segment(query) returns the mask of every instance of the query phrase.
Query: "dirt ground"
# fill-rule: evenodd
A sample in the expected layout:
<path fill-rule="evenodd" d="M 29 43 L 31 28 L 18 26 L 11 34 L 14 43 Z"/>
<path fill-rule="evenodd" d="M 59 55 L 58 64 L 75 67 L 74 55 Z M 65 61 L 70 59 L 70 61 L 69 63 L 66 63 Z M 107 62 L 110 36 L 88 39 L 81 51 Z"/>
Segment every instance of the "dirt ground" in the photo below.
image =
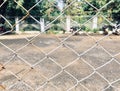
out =
<path fill-rule="evenodd" d="M 120 91 L 120 36 L 116 36 L 112 35 L 107 37 L 102 35 L 90 35 L 92 36 L 84 35 L 70 36 L 70 34 L 51 35 L 39 34 L 41 35 L 35 34 L 28 35 L 24 34 L 26 35 L 8 35 L 0 36 L 0 53 L 1 51 L 0 58 L 0 91 Z"/>

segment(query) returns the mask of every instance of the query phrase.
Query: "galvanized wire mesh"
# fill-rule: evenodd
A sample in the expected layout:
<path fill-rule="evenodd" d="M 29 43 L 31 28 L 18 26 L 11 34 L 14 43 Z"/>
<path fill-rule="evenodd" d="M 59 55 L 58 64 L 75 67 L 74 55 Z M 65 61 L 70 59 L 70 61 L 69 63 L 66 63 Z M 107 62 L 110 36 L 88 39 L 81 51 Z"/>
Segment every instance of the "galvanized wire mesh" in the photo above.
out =
<path fill-rule="evenodd" d="M 120 40 L 119 36 L 112 36 L 109 34 L 104 36 L 100 35 L 92 35 L 88 33 L 84 33 L 84 35 L 74 36 L 73 35 L 80 30 L 78 30 L 70 34 L 47 35 L 42 33 L 32 34 L 11 35 L 7 35 L 3 36 L 5 34 L 9 32 L 14 31 L 16 24 L 9 21 L 4 15 L 0 15 L 6 22 L 10 26 L 10 30 L 6 32 L 1 33 L 0 40 L 0 52 L 1 50 L 0 59 L 0 90 L 3 91 L 120 91 L 120 58 L 119 53 L 120 55 L 120 51 L 119 43 L 120 45 Z M 82 0 L 96 10 L 96 14 L 89 19 L 87 19 L 84 23 L 80 24 L 73 19 L 72 21 L 76 24 L 80 26 L 87 24 L 92 19 L 99 14 L 105 19 L 108 23 L 113 24 L 110 20 L 100 13 L 104 8 L 115 0 L 110 0 L 110 1 L 99 8 L 99 9 L 90 3 L 89 0 Z M 43 1 L 42 0 L 38 0 L 38 2 L 30 8 L 28 9 L 25 8 L 15 0 L 13 1 L 15 3 L 25 11 L 26 11 L 26 15 L 23 16 L 17 23 L 23 21 L 29 17 L 37 22 L 35 23 L 40 23 L 34 16 L 30 15 L 31 10 Z M 53 20 L 46 24 L 45 29 L 52 24 L 62 16 L 63 17 L 64 12 L 72 5 L 78 1 L 74 0 L 64 8 L 61 12 L 61 14 L 56 16 Z M 1 8 L 7 0 L 5 0 L 0 6 Z M 52 2 L 51 5 L 55 5 Z M 64 25 L 64 20 L 62 22 Z M 49 0 L 46 1 L 49 2 Z"/>

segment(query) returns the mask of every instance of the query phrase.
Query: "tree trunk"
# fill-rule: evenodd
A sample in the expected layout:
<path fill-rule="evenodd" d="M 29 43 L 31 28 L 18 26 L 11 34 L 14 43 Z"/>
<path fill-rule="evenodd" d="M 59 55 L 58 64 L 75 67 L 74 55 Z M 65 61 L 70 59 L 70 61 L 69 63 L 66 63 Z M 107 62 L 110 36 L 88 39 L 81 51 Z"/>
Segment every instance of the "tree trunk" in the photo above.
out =
<path fill-rule="evenodd" d="M 97 27 L 98 17 L 96 16 L 93 18 L 93 22 L 92 29 L 96 29 Z"/>
<path fill-rule="evenodd" d="M 71 26 L 70 22 L 71 23 L 70 19 L 71 21 L 69 14 L 66 18 L 66 31 L 69 32 L 70 32 L 70 24 Z"/>
<path fill-rule="evenodd" d="M 5 31 L 4 25 L 5 21 L 0 15 L 0 33 L 6 32 Z"/>
<path fill-rule="evenodd" d="M 5 24 L 4 26 L 5 21 L 0 15 L 0 32 L 5 32 Z M 0 8 L 0 14 L 3 15 L 4 15 L 6 10 L 7 4 L 8 3 L 4 3 Z M 0 0 L 0 6 L 4 1 L 5 0 Z"/>
<path fill-rule="evenodd" d="M 40 29 L 42 30 L 40 30 L 43 34 L 45 31 L 45 27 L 44 18 L 40 18 Z"/>
<path fill-rule="evenodd" d="M 15 19 L 16 27 L 15 25 L 16 29 L 16 33 L 20 34 L 18 33 L 20 33 L 19 26 L 19 18 L 17 16 Z"/>

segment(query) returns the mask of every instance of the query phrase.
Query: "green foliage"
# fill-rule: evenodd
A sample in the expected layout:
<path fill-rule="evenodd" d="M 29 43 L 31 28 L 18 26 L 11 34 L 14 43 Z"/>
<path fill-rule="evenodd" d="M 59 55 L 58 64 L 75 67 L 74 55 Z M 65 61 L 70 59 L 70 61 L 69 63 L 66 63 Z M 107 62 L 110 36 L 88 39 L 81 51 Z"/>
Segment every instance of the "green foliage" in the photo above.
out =
<path fill-rule="evenodd" d="M 61 27 L 59 24 L 55 24 L 49 29 L 48 29 L 46 33 L 49 34 L 57 34 L 64 33 L 65 30 L 62 28 Z"/>
<path fill-rule="evenodd" d="M 104 5 L 108 3 L 111 2 L 110 4 L 109 4 L 103 8 L 100 12 L 101 13 L 104 15 L 106 15 L 109 19 L 113 19 L 113 21 L 117 21 L 120 22 L 120 4 L 117 3 L 120 3 L 120 0 L 113 0 L 112 2 L 110 1 L 112 0 L 88 0 L 89 3 L 93 5 L 93 6 L 97 8 L 97 9 L 96 9 L 92 7 L 90 7 L 92 6 L 86 3 L 87 4 L 82 6 L 84 9 L 84 11 L 90 11 L 86 14 L 92 15 L 96 14 L 98 11 L 96 10 L 102 8 Z"/>
<path fill-rule="evenodd" d="M 73 2 L 73 0 L 64 0 L 65 4 L 65 7 L 70 6 L 65 10 L 65 14 L 68 15 L 74 16 L 75 15 L 80 15 L 84 13 L 83 10 L 82 6 L 81 8 L 82 2 L 76 1 L 77 2 Z M 71 5 L 71 3 L 72 3 L 72 4 Z"/>
<path fill-rule="evenodd" d="M 87 32 L 96 33 L 101 29 L 96 28 L 98 29 L 92 29 L 88 27 L 84 26 L 83 27 L 82 25 L 81 30 Z"/>
<path fill-rule="evenodd" d="M 6 15 L 6 11 L 5 10 L 8 4 L 9 3 L 4 3 L 0 8 L 0 14 L 4 15 L 5 13 Z M 0 0 L 0 6 L 2 4 L 4 0 Z"/>
<path fill-rule="evenodd" d="M 86 32 L 92 32 L 92 29 L 87 27 L 85 29 Z"/>
<path fill-rule="evenodd" d="M 92 31 L 93 33 L 97 33 L 100 29 L 93 29 Z"/>
<path fill-rule="evenodd" d="M 24 2 L 23 0 L 18 0 L 15 2 L 13 0 L 9 0 L 7 1 L 8 5 L 7 5 L 6 13 L 7 13 L 7 15 L 9 15 L 9 16 L 22 16 L 23 14 L 25 14 L 25 10 L 21 8 L 21 6 L 20 5 L 23 5 Z M 17 3 L 19 3 L 17 4 Z M 18 5 L 19 4 L 19 5 Z"/>
<path fill-rule="evenodd" d="M 40 13 L 40 9 L 41 9 L 39 5 L 39 4 L 34 7 L 33 6 L 37 3 L 36 0 L 29 0 L 29 3 L 28 0 L 24 0 L 23 7 L 29 11 L 30 15 L 34 16 L 38 16 L 39 17 L 43 15 Z"/>
<path fill-rule="evenodd" d="M 54 26 L 50 29 L 57 31 L 63 30 L 65 29 L 61 28 L 62 27 L 58 24 L 54 24 Z"/>
<path fill-rule="evenodd" d="M 46 34 L 60 34 L 61 32 L 62 31 L 56 31 L 51 29 L 47 31 Z M 62 32 L 62 33 L 63 33 L 64 32 Z"/>
<path fill-rule="evenodd" d="M 114 21 L 120 22 L 120 3 L 119 5 L 120 1 L 120 0 L 115 0 L 111 3 L 109 3 L 111 4 L 107 6 L 107 8 L 110 12 L 109 15 L 113 18 L 113 22 Z M 110 0 L 106 1 L 108 2 Z"/>
<path fill-rule="evenodd" d="M 24 31 L 40 31 L 40 30 L 32 26 L 33 25 L 29 25 L 22 30 Z"/>
<path fill-rule="evenodd" d="M 54 0 L 42 0 L 40 1 L 42 2 L 38 3 L 40 0 L 11 0 L 7 0 L 5 4 L 1 7 L 0 8 L 0 13 L 4 15 L 5 14 L 9 16 L 23 16 L 27 14 L 28 12 L 26 11 L 30 10 L 29 13 L 38 20 L 41 18 L 45 18 L 44 19 L 51 22 L 52 21 L 61 13 L 58 8 L 56 2 L 58 1 Z M 64 12 L 65 15 L 69 15 L 75 17 L 73 20 L 77 21 L 79 23 L 83 23 L 89 18 L 84 19 L 79 17 L 79 16 L 84 15 L 95 15 L 97 13 L 97 9 L 99 9 L 105 5 L 107 3 L 111 1 L 112 0 L 87 0 L 88 2 L 88 3 L 83 0 L 77 1 L 77 0 L 73 3 L 71 3 L 75 0 L 63 0 L 65 5 L 64 9 L 69 5 L 70 5 Z M 110 4 L 103 8 L 100 13 L 103 15 L 107 16 L 113 20 L 114 21 L 120 22 L 120 0 L 113 0 Z M 93 30 L 84 27 L 83 30 L 88 31 L 98 32 L 96 31 L 98 30 Z M 61 30 L 58 26 L 54 26 L 54 29 L 52 30 Z M 62 20 L 58 19 L 53 23 L 55 24 L 60 23 L 60 21 Z M 31 18 L 30 18 L 28 22 L 33 22 Z M 38 4 L 34 7 L 33 7 L 37 2 Z M 94 7 L 93 7 L 90 5 L 91 3 Z M 24 8 L 20 7 L 23 6 Z M 94 8 L 95 6 L 97 8 Z M 88 4 L 89 2 L 90 4 Z M 78 16 L 76 17 L 74 16 Z"/>
<path fill-rule="evenodd" d="M 29 0 L 29 3 L 28 0 L 17 0 L 16 2 L 12 0 L 8 0 L 7 3 L 8 3 L 6 11 L 7 11 L 7 15 L 12 16 L 22 16 L 27 14 L 28 12 L 26 11 L 29 11 L 30 15 L 35 16 L 37 16 L 39 18 L 40 17 L 49 18 L 51 16 L 56 16 L 61 12 L 55 7 L 54 2 L 55 4 L 55 0 L 43 0 L 40 2 L 39 3 L 40 0 Z M 34 7 L 32 6 L 37 5 Z M 24 7 L 21 7 L 22 6 Z"/>
<path fill-rule="evenodd" d="M 85 26 L 81 26 L 81 30 L 84 31 L 86 30 L 86 27 Z"/>
<path fill-rule="evenodd" d="M 17 2 L 17 4 L 16 9 L 20 9 L 21 8 L 20 5 L 23 5 L 24 1 L 25 0 L 16 0 Z"/>
<path fill-rule="evenodd" d="M 101 8 L 106 4 L 106 0 L 88 0 L 88 3 L 86 2 L 85 1 L 83 5 L 82 3 L 82 6 L 87 15 L 94 15 L 99 11 L 97 10 Z M 101 12 L 102 12 L 102 11 L 101 10 Z"/>

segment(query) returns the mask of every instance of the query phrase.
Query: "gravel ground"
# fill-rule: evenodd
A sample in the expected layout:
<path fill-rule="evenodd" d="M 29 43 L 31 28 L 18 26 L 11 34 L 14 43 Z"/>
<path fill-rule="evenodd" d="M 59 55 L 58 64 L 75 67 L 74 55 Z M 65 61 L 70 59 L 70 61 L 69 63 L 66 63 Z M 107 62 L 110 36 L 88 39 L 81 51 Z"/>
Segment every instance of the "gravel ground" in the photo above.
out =
<path fill-rule="evenodd" d="M 42 34 L 34 38 L 35 35 L 9 35 L 1 36 L 0 39 L 0 53 L 1 51 L 0 60 L 0 91 L 68 91 L 66 90 L 73 91 L 120 91 L 120 54 L 119 56 L 120 50 L 120 37 L 118 36 L 112 36 L 106 37 L 103 39 L 101 39 L 105 36 L 99 35 L 89 36 L 83 35 L 73 36 L 67 39 L 66 39 L 69 35 L 70 34 L 62 35 L 45 35 Z"/>

